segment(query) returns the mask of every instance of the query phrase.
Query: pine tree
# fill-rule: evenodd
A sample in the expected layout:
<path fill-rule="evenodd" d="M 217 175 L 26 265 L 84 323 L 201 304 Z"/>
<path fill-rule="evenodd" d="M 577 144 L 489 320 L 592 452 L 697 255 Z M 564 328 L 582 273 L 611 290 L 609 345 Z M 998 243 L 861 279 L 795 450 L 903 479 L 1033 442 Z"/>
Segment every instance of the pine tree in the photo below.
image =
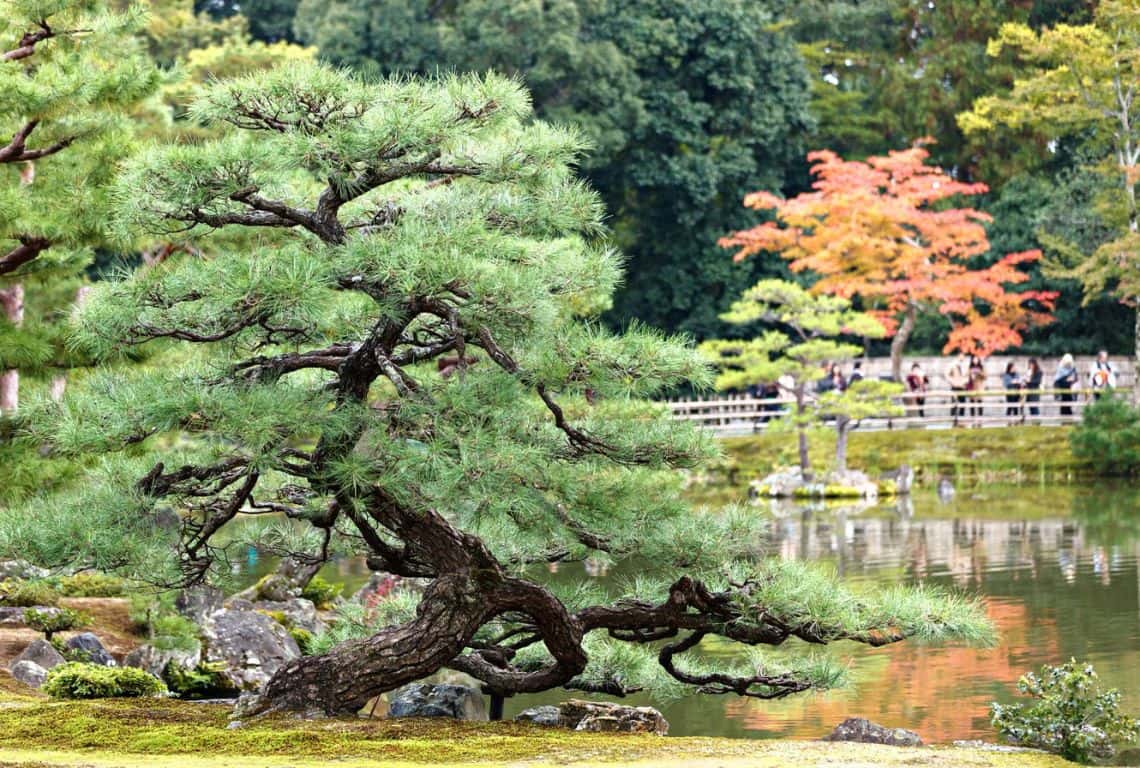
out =
<path fill-rule="evenodd" d="M 707 369 L 695 349 L 640 327 L 612 335 L 596 322 L 620 277 L 619 258 L 601 242 L 600 201 L 570 171 L 583 149 L 576 133 L 531 120 L 529 97 L 517 83 L 494 75 L 370 83 L 324 67 L 300 64 L 212 85 L 193 103 L 192 114 L 223 129 L 215 139 L 155 147 L 131 161 L 117 185 L 121 227 L 195 238 L 236 228 L 280 233 L 209 258 L 179 253 L 120 282 L 100 284 L 77 320 L 79 340 L 107 356 L 143 344 L 186 348 L 162 371 L 105 373 L 67 402 L 44 405 L 35 437 L 56 455 L 107 454 L 82 488 L 0 517 L 0 547 L 46 564 L 87 565 L 174 587 L 221 578 L 230 549 L 258 540 L 301 562 L 321 562 L 335 553 L 361 553 L 373 570 L 426 580 L 418 605 L 393 606 L 319 655 L 300 658 L 282 668 L 245 710 L 356 711 L 373 696 L 447 667 L 474 676 L 495 697 L 565 687 L 619 694 L 635 688 L 688 685 L 706 693 L 776 698 L 836 682 L 837 672 L 826 663 L 753 659 L 738 668 L 679 658 L 713 635 L 751 646 L 844 640 L 880 645 L 911 637 L 985 640 L 991 631 L 977 604 L 920 589 L 857 598 L 815 570 L 749 559 L 753 520 L 738 514 L 693 512 L 680 500 L 678 469 L 715 453 L 708 438 L 644 398 L 684 379 L 707 380 Z M 636 563 L 643 575 L 624 588 L 547 584 L 545 564 L 588 558 Z M 281 518 L 264 526 L 236 526 L 239 515 Z"/>
<path fill-rule="evenodd" d="M 7 369 L 0 382 L 0 412 L 14 412 L 18 402 L 19 370 L 69 364 L 51 327 L 76 298 L 77 271 L 90 260 L 91 249 L 105 242 L 108 216 L 106 189 L 119 161 L 132 149 L 133 126 L 129 111 L 158 87 L 157 72 L 131 37 L 144 18 L 135 10 L 114 13 L 101 0 L 61 0 L 45 3 L 28 0 L 0 0 L 0 72 L 4 85 L 0 99 L 0 223 L 0 302 L 6 310 L 0 324 L 0 371 Z M 28 305 L 41 307 L 25 326 L 25 285 L 41 293 Z"/>

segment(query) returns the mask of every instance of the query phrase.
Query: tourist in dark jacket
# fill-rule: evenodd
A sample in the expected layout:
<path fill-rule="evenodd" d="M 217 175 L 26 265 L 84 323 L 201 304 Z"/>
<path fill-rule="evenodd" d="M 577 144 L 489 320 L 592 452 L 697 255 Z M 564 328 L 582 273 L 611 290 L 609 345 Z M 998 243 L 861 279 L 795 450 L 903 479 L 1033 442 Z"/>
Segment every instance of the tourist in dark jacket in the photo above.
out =
<path fill-rule="evenodd" d="M 1029 403 L 1029 414 L 1032 416 L 1037 416 L 1041 413 L 1038 404 L 1040 400 L 1040 391 L 1043 385 L 1043 372 L 1036 358 L 1031 358 L 1028 363 L 1029 372 L 1025 385 L 1027 391 L 1025 397 L 1026 402 Z"/>
<path fill-rule="evenodd" d="M 1007 365 L 1002 377 L 1002 383 L 1007 393 L 1005 398 L 1007 403 L 1006 416 L 1019 417 L 1022 411 L 1021 404 L 1022 391 L 1025 382 L 1016 370 L 1015 363 L 1011 361 Z"/>

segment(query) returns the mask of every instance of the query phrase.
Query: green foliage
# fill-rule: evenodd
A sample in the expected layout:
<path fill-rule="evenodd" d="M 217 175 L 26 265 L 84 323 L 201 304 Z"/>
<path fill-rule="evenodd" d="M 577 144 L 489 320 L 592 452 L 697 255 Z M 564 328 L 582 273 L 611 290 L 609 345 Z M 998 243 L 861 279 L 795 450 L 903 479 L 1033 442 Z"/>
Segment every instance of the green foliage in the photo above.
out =
<path fill-rule="evenodd" d="M 1140 735 L 1140 721 L 1119 712 L 1120 694 L 1115 688 L 1102 693 L 1093 665 L 1071 660 L 1059 666 L 1044 665 L 1039 674 L 1027 673 L 1017 683 L 1018 692 L 1035 700 L 1030 703 L 1005 705 L 992 703 L 992 723 L 1004 737 L 1017 744 L 1056 753 L 1074 762 L 1089 763 L 1113 757 L 1116 744 L 1132 742 Z"/>
<path fill-rule="evenodd" d="M 59 632 L 68 631 L 90 625 L 91 617 L 79 611 L 68 608 L 57 608 L 57 609 L 41 611 L 34 609 L 29 609 L 24 612 L 24 622 L 29 628 L 42 632 L 47 640 L 51 641 L 55 633 Z"/>
<path fill-rule="evenodd" d="M 119 597 L 123 595 L 127 585 L 121 578 L 108 574 L 97 572 L 83 572 L 74 575 L 62 577 L 58 580 L 58 590 L 61 596 L 68 597 Z"/>
<path fill-rule="evenodd" d="M 49 671 L 41 689 L 51 697 L 59 699 L 89 699 L 123 697 L 144 697 L 164 695 L 167 691 L 166 685 L 160 680 L 144 670 L 128 667 L 109 667 L 93 664 L 71 662 L 55 667 Z"/>
<path fill-rule="evenodd" d="M 314 637 L 313 633 L 305 629 L 298 627 L 288 627 L 287 630 L 292 638 L 294 639 L 303 655 L 314 655 Z"/>
<path fill-rule="evenodd" d="M 301 597 L 314 603 L 318 608 L 325 609 L 331 606 L 341 594 L 344 588 L 343 583 L 331 583 L 319 575 L 314 577 L 302 588 Z"/>
<path fill-rule="evenodd" d="M 1069 436 L 1075 458 L 1088 461 L 1097 473 L 1110 476 L 1132 476 L 1140 472 L 1140 409 L 1119 397 L 1104 397 L 1089 405 L 1083 412 L 1081 423 Z"/>
<path fill-rule="evenodd" d="M 0 582 L 0 605 L 25 607 L 36 606 L 57 606 L 60 596 L 59 592 L 48 580 L 29 580 L 7 579 Z"/>
<path fill-rule="evenodd" d="M 232 694 L 233 689 L 224 674 L 225 662 L 201 662 L 192 669 L 186 669 L 173 660 L 168 662 L 162 673 L 162 680 L 172 694 L 179 698 L 190 699 L 210 698 Z"/>
<path fill-rule="evenodd" d="M 154 618 L 151 624 L 151 645 L 160 650 L 192 650 L 198 646 L 200 630 L 192 620 L 175 613 L 165 613 Z"/>

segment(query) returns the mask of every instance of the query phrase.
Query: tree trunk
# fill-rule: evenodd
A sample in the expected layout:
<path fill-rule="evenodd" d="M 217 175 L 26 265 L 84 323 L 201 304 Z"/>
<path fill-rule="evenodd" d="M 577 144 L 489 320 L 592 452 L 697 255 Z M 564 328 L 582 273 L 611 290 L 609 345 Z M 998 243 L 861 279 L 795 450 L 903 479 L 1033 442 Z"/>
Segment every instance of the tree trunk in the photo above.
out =
<path fill-rule="evenodd" d="M 22 325 L 24 313 L 24 289 L 22 283 L 16 283 L 9 288 L 0 292 L 0 303 L 3 307 L 7 321 L 17 327 Z M 0 374 L 0 414 L 7 413 L 12 413 L 17 410 L 19 397 L 19 370 L 8 370 Z"/>
<path fill-rule="evenodd" d="M 847 455 L 848 439 L 850 431 L 850 419 L 840 416 L 836 421 L 837 436 L 835 460 L 837 472 L 845 472 L 847 468 Z"/>
<path fill-rule="evenodd" d="M 890 352 L 892 377 L 895 382 L 903 382 L 903 352 L 916 323 L 917 309 L 916 304 L 908 303 L 903 320 L 891 342 Z"/>
<path fill-rule="evenodd" d="M 805 480 L 811 480 L 811 469 L 806 430 L 801 426 L 797 428 L 799 460 L 801 475 Z M 795 390 L 797 415 L 802 416 L 806 409 L 805 404 L 806 394 L 804 390 L 805 385 L 801 382 L 797 386 Z"/>

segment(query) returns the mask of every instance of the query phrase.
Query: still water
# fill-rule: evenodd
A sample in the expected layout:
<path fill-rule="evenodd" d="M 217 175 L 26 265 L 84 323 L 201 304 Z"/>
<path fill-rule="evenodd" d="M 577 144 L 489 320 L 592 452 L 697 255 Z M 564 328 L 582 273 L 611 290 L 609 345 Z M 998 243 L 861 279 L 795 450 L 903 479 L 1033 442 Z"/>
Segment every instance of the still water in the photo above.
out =
<path fill-rule="evenodd" d="M 754 509 L 768 521 L 759 547 L 773 557 L 829 563 L 849 582 L 866 585 L 933 583 L 980 595 L 1001 636 L 997 647 L 982 650 L 956 647 L 920 647 L 907 642 L 876 650 L 845 642 L 827 649 L 850 666 L 850 685 L 844 689 L 769 702 L 728 697 L 691 696 L 660 707 L 671 724 L 671 734 L 762 738 L 783 736 L 815 739 L 847 716 L 863 716 L 886 725 L 915 729 L 929 742 L 995 737 L 987 719 L 990 701 L 1012 701 L 1015 682 L 1024 671 L 1073 657 L 1093 662 L 1105 683 L 1123 691 L 1125 711 L 1140 712 L 1140 493 L 1126 488 L 1044 487 L 961 492 L 948 503 L 922 492 L 904 504 L 859 509 L 760 505 Z M 565 691 L 509 700 L 507 717 L 523 708 L 566 699 Z M 341 562 L 326 576 L 356 581 L 359 565 Z"/>

